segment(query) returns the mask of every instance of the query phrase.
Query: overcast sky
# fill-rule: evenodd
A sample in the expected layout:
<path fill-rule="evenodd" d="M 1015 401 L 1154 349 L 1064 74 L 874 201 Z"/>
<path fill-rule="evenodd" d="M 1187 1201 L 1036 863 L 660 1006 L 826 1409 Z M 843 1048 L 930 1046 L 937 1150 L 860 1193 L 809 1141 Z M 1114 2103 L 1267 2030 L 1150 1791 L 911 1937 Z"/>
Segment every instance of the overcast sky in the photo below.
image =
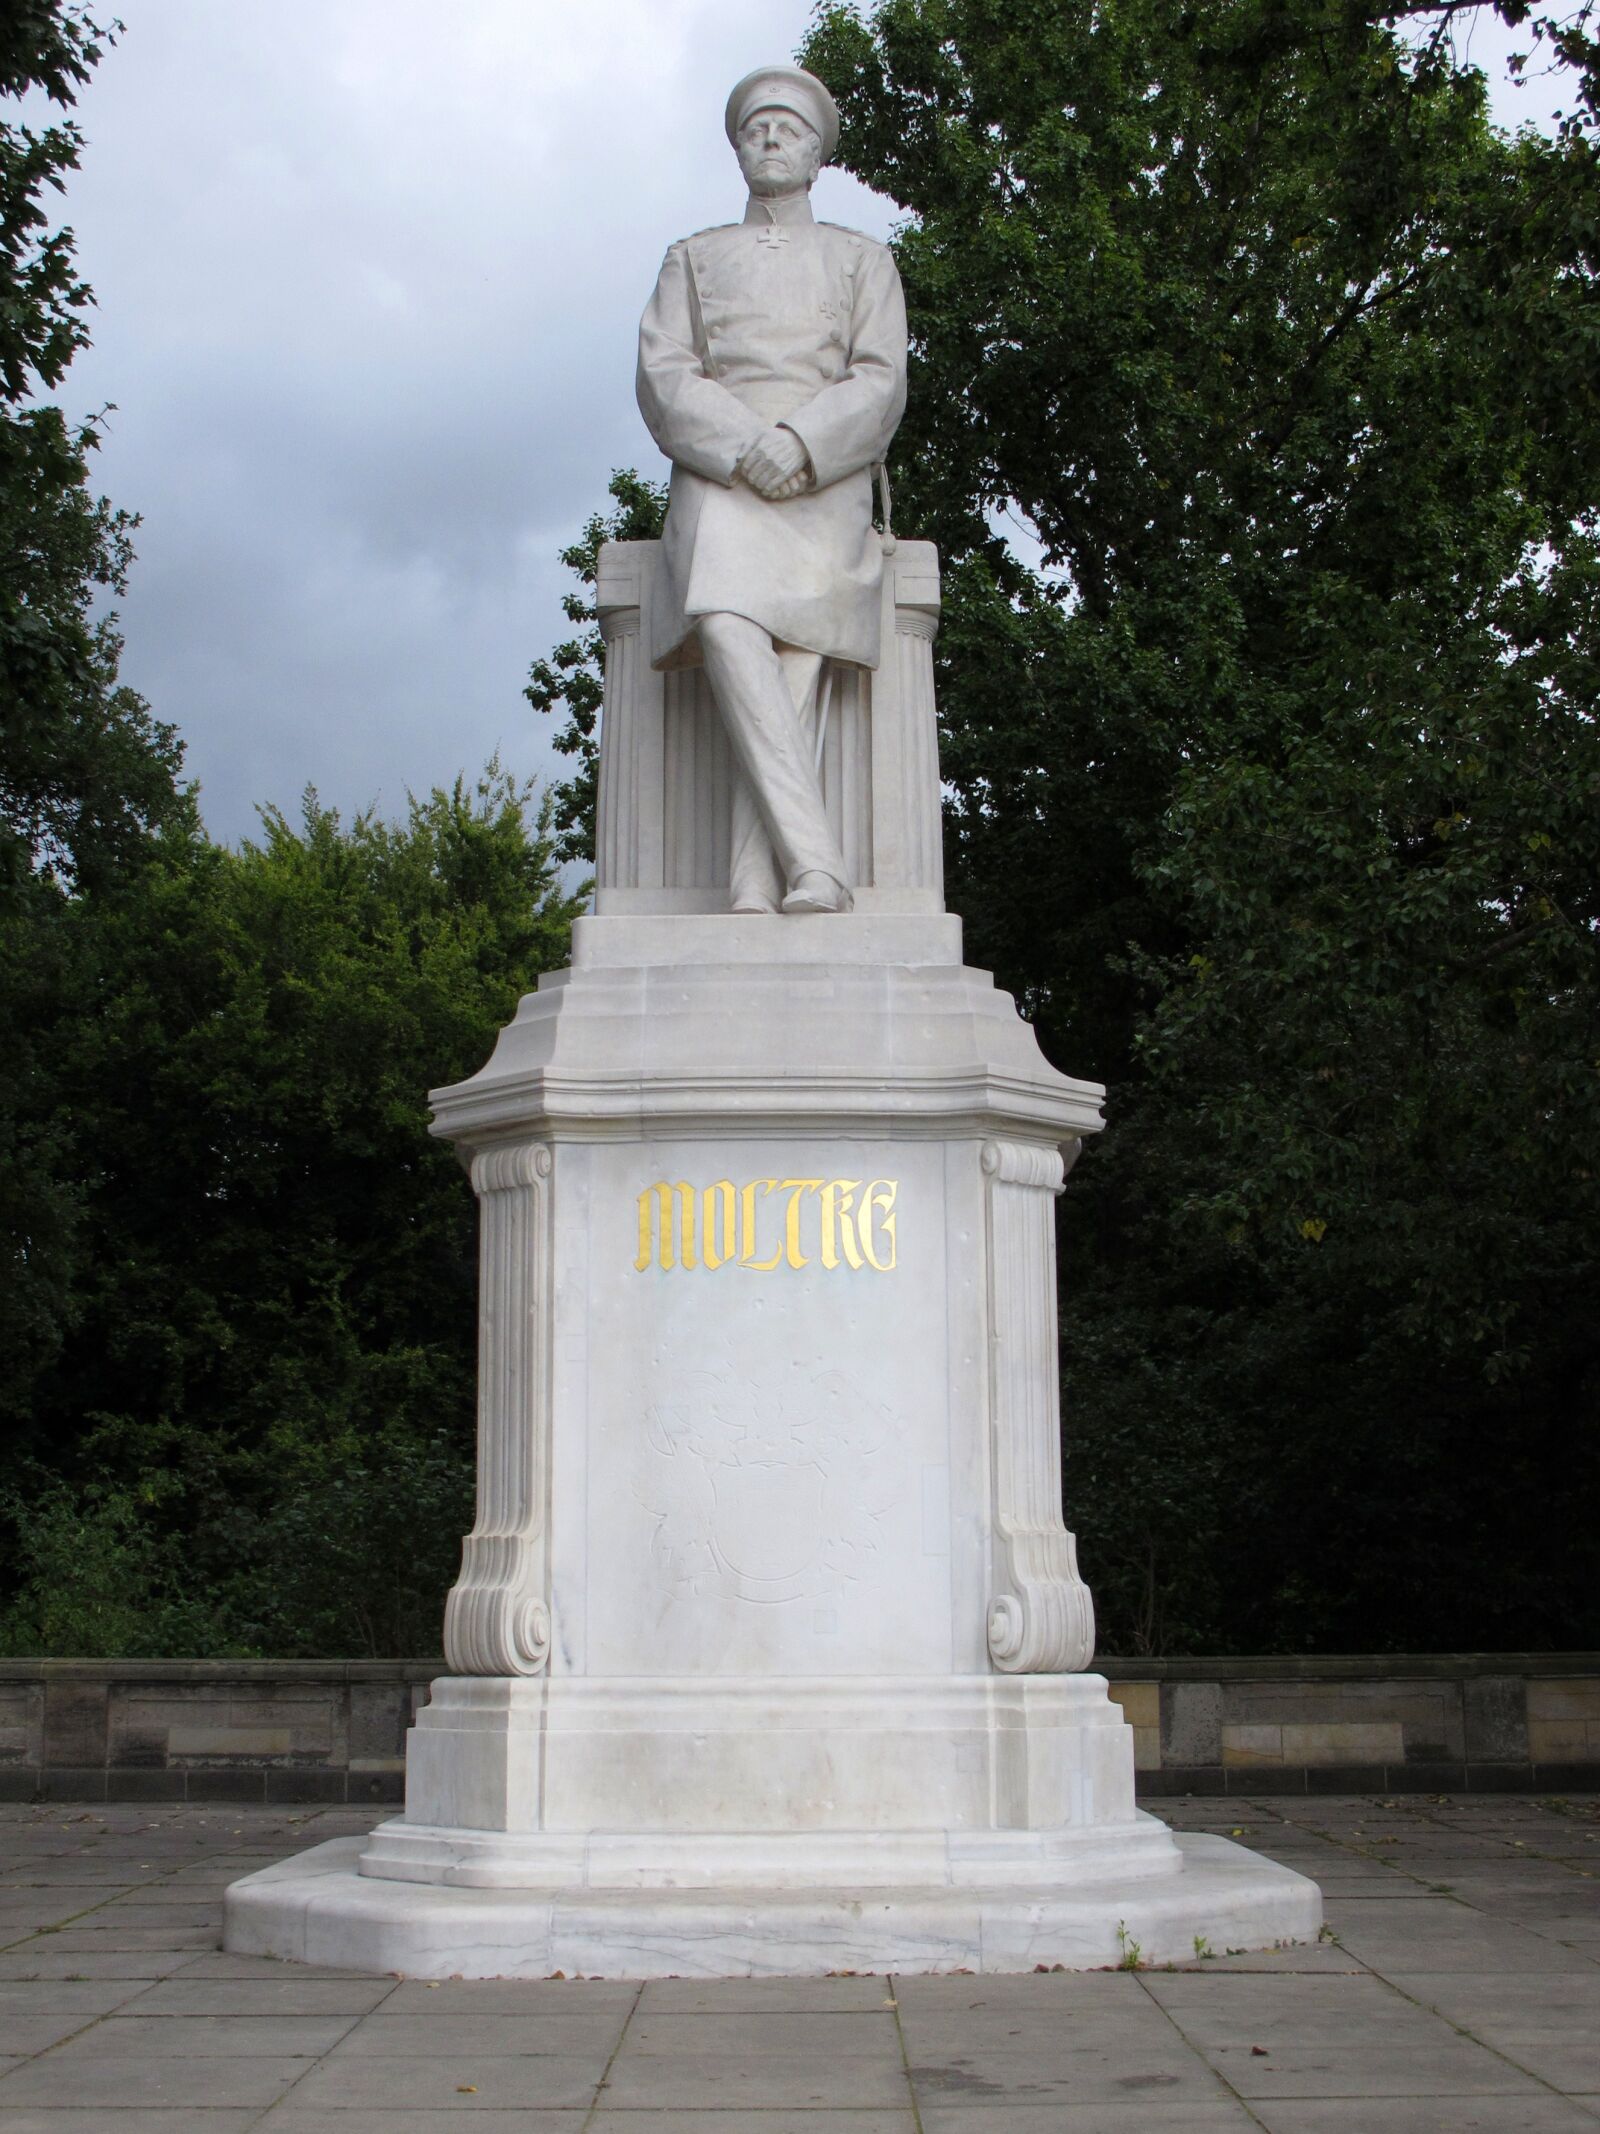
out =
<path fill-rule="evenodd" d="M 808 0 L 311 0 L 118 0 L 126 31 L 79 102 L 88 148 L 64 209 L 99 306 L 61 397 L 73 415 L 113 402 L 97 486 L 143 519 L 123 614 L 124 676 L 184 738 L 209 830 L 231 841 L 250 834 L 263 801 L 294 811 L 307 782 L 347 813 L 479 769 L 495 749 L 519 771 L 548 763 L 548 726 L 520 697 L 529 662 L 565 634 L 557 553 L 599 504 L 614 466 L 663 471 L 632 399 L 636 321 L 669 241 L 742 212 L 743 189 L 720 125 L 727 89 L 754 65 L 791 57 L 812 15 Z M 839 172 L 825 172 L 814 195 L 818 214 L 886 237 L 895 211 Z M 1548 96 L 1503 102 L 1508 120 L 1543 117 Z M 1480 38 L 1474 54 L 1494 76 L 1502 40 Z"/>

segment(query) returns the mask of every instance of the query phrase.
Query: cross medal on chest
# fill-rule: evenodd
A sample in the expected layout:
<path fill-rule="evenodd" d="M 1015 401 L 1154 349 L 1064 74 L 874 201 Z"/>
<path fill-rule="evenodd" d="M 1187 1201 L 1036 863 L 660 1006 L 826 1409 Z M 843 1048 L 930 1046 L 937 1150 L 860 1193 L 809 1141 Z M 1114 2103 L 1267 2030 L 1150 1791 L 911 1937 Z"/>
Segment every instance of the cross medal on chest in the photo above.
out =
<path fill-rule="evenodd" d="M 788 232 L 778 225 L 769 225 L 761 228 L 757 235 L 757 243 L 773 250 L 788 243 Z"/>

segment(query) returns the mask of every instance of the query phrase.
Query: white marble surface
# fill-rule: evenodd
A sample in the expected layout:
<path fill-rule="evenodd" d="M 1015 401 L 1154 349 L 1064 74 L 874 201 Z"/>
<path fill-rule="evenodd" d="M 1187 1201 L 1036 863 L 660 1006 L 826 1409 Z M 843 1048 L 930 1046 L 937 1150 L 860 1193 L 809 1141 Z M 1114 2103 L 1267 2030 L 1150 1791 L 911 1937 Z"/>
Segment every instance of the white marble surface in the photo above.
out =
<path fill-rule="evenodd" d="M 776 928 L 763 918 L 720 914 L 675 913 L 580 917 L 574 922 L 571 969 L 582 972 L 728 968 L 775 973 L 822 967 L 906 971 L 937 969 L 958 970 L 962 967 L 962 922 L 956 914 L 884 914 L 874 909 Z"/>
<path fill-rule="evenodd" d="M 786 1836 L 863 1837 L 902 1832 L 954 1846 L 985 1842 L 997 1831 L 1035 1854 L 1044 1841 L 1139 1830 L 1144 1850 L 1161 1838 L 1160 1827 L 1135 1818 L 1130 1733 L 1100 1676 L 953 1676 L 932 1671 L 922 1677 L 619 1677 L 547 1674 L 519 1679 L 449 1677 L 438 1681 L 409 1738 L 406 1816 L 425 1828 L 454 1827 L 459 1836 L 631 1834 L 662 1849 L 726 1838 L 751 1841 L 779 1881 L 785 1872 L 771 1841 Z M 970 1643 L 981 1656 L 983 1617 L 978 1587 Z"/>
<path fill-rule="evenodd" d="M 772 1895 L 829 1889 L 985 1888 L 997 1885 L 1057 1893 L 1167 1879 L 1179 1870 L 1179 1859 L 1165 1826 L 1137 1814 L 1127 1822 L 1090 1829 L 1035 1831 L 790 1831 L 648 1834 L 486 1833 L 428 1826 L 400 1817 L 377 1828 L 360 1857 L 364 1876 L 456 1888 L 731 1891 Z"/>
<path fill-rule="evenodd" d="M 557 1358 L 553 1468 L 557 1490 L 587 1513 L 554 1537 L 552 1580 L 562 1668 L 598 1676 L 938 1676 L 971 1671 L 980 1661 L 985 1539 L 975 1502 L 983 1481 L 980 1447 L 961 1428 L 962 1402 L 974 1402 L 980 1328 L 948 1281 L 949 1259 L 967 1253 L 981 1206 L 976 1159 L 952 1160 L 941 1144 L 786 1135 L 713 1148 L 690 1138 L 560 1148 L 555 1177 L 574 1214 L 557 1247 L 557 1298 L 583 1284 L 590 1300 L 580 1350 Z M 667 1184 L 677 1265 L 662 1267 L 660 1191 L 647 1201 L 656 1252 L 639 1270 L 639 1194 Z M 840 1241 L 873 1191 L 892 1208 L 875 1212 L 869 1242 L 885 1266 L 851 1266 Z M 706 1265 L 708 1208 L 719 1233 L 731 1202 L 736 1250 L 748 1231 L 754 1250 L 711 1271 Z M 689 1185 L 700 1265 L 685 1268 L 681 1180 Z M 823 1263 L 831 1193 L 837 1265 Z"/>
<path fill-rule="evenodd" d="M 1100 1090 L 1052 1070 L 1008 998 L 960 962 L 956 921 L 876 915 L 797 922 L 654 915 L 580 921 L 572 966 L 525 1000 L 479 1076 L 435 1096 L 438 1129 L 464 1149 L 482 1205 L 479 1509 L 445 1625 L 451 1665 L 411 1732 L 406 1813 L 373 1835 L 361 1866 L 326 1850 L 234 1888 L 229 1947 L 421 1973 L 752 1973 L 852 1968 L 1003 1969 L 1116 1961 L 1118 1922 L 1154 1954 L 1315 1932 L 1316 1890 L 1234 1848 L 1187 1850 L 1134 1808 L 1132 1733 L 1092 1672 L 1092 1609 L 1061 1514 L 1053 1208 L 1068 1156 L 1098 1126 Z"/>
<path fill-rule="evenodd" d="M 897 268 L 889 248 L 854 231 L 815 222 L 808 197 L 838 120 L 826 86 L 802 70 L 783 65 L 746 78 L 729 99 L 728 130 L 750 192 L 741 221 L 703 230 L 669 248 L 640 327 L 637 372 L 639 410 L 672 468 L 658 595 L 651 608 L 647 650 L 655 668 L 702 663 L 733 747 L 729 887 L 732 909 L 785 917 L 850 909 L 854 872 L 829 814 L 819 771 L 826 709 L 825 660 L 871 670 L 880 664 L 883 557 L 894 541 L 872 525 L 873 488 L 906 402 L 907 319 Z"/>
<path fill-rule="evenodd" d="M 229 1947 L 423 1973 L 751 1973 L 852 1968 L 1003 1969 L 1116 1961 L 1118 1922 L 1153 1955 L 1315 1932 L 1314 1888 L 1233 1848 L 1186 1850 L 1134 1807 L 1132 1733 L 1092 1672 L 1092 1610 L 1061 1512 L 1053 1209 L 1069 1156 L 1098 1125 L 1100 1090 L 1052 1070 L 1008 998 L 962 964 L 953 921 L 876 915 L 797 922 L 655 915 L 582 921 L 572 967 L 525 1000 L 479 1076 L 435 1096 L 437 1127 L 465 1151 L 482 1205 L 479 1508 L 445 1624 L 450 1666 L 410 1735 L 406 1814 L 374 1834 L 359 1874 L 345 1853 L 249 1878 L 230 1895 Z"/>
<path fill-rule="evenodd" d="M 734 850 L 750 825 L 736 803 L 738 764 L 703 667 L 655 671 L 643 654 L 664 576 L 660 541 L 604 543 L 597 564 L 596 603 L 607 651 L 596 833 L 596 912 L 604 916 L 675 913 L 728 915 L 733 896 Z M 944 912 L 942 832 L 933 652 L 940 602 L 938 552 L 929 542 L 898 540 L 884 562 L 880 622 L 882 653 L 875 670 L 839 661 L 824 662 L 808 712 L 812 752 L 828 825 L 839 842 L 857 916 L 938 916 Z M 774 960 L 794 953 L 785 936 L 815 928 L 779 926 L 766 916 L 755 923 Z M 905 955 L 885 936 L 883 962 L 923 961 L 919 942 Z M 859 946 L 846 957 L 864 960 Z"/>
<path fill-rule="evenodd" d="M 1176 1840 L 1182 1867 L 1163 1877 L 1071 1883 L 1052 1889 L 995 1882 L 960 1888 L 949 1882 L 894 1889 L 848 1887 L 784 1893 L 763 1888 L 598 1890 L 573 1884 L 556 1893 L 506 1889 L 458 1889 L 377 1879 L 357 1872 L 364 1839 L 336 1840 L 235 1883 L 227 1894 L 227 1946 L 235 1952 L 421 1977 L 729 1977 L 818 1975 L 837 1971 L 1024 1972 L 1041 1965 L 1086 1968 L 1118 1964 L 1134 1945 L 1147 1964 L 1190 1958 L 1198 1935 L 1217 1950 L 1314 1940 L 1322 1914 L 1315 1884 L 1220 1837 L 1185 1836 Z"/>
<path fill-rule="evenodd" d="M 520 1140 L 650 1139 L 680 1129 L 711 1144 L 745 1139 L 767 1122 L 799 1151 L 810 1138 L 830 1131 L 944 1139 L 1008 1135 L 1054 1147 L 1100 1128 L 1102 1088 L 1059 1073 L 1044 1060 L 1033 1031 L 988 974 L 951 961 L 948 928 L 924 919 L 820 917 L 802 921 L 656 915 L 583 921 L 572 969 L 547 975 L 522 1001 L 483 1069 L 463 1083 L 431 1092 L 435 1132 L 467 1149 Z M 699 954 L 687 962 L 672 957 L 672 931 L 678 926 Z M 763 934 L 774 952 L 755 953 Z"/>

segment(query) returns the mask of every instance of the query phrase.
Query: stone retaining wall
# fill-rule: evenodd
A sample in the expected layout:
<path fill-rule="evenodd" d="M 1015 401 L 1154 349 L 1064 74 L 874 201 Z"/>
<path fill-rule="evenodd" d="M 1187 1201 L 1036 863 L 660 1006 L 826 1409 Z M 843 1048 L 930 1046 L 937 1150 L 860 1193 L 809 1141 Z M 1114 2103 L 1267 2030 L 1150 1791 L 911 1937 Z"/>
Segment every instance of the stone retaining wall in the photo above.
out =
<path fill-rule="evenodd" d="M 1424 1792 L 1590 1789 L 1600 1787 L 1600 1655 L 1488 1654 L 1283 1659 L 1275 1657 L 1128 1662 L 1097 1660 L 1134 1730 L 1141 1793 Z"/>
<path fill-rule="evenodd" d="M 1600 1789 L 1600 1655 L 1501 1655 L 1097 1661 L 1134 1730 L 1140 1790 L 1143 1794 Z M 397 1802 L 403 1795 L 404 1733 L 442 1661 L 110 1661 L 0 1660 L 0 1799 L 235 1800 Z"/>
<path fill-rule="evenodd" d="M 396 1802 L 403 1796 L 404 1734 L 443 1661 L 118 1661 L 0 1660 L 0 1799 L 230 1800 Z"/>

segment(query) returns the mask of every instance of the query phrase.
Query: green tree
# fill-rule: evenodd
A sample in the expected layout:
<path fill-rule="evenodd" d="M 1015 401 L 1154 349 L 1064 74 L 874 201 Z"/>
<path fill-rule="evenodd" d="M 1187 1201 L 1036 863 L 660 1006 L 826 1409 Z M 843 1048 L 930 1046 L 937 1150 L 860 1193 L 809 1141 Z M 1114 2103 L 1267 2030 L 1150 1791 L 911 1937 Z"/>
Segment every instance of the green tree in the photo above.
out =
<path fill-rule="evenodd" d="M 260 841 L 231 852 L 198 838 L 168 851 L 112 911 L 74 899 L 67 924 L 83 928 L 96 978 L 57 1033 L 56 1103 L 91 1156 L 74 1293 L 75 1338 L 46 1365 L 4 1386 L 11 1441 L 50 1481 L 13 1508 L 14 1531 L 28 1540 L 3 1638 L 15 1649 L 66 1634 L 124 1640 L 131 1621 L 210 1649 L 300 1652 L 433 1650 L 471 1499 L 476 1212 L 454 1156 L 427 1135 L 426 1090 L 477 1071 L 522 992 L 564 961 L 575 902 L 559 890 L 546 804 L 493 766 L 480 782 L 416 799 L 398 826 L 366 814 L 347 824 L 309 794 L 298 826 L 268 810 Z M 69 1544 L 97 1566 L 97 1615 L 51 1619 L 47 1566 Z"/>
<path fill-rule="evenodd" d="M 123 588 L 132 519 L 92 495 L 88 457 L 98 441 L 95 418 L 75 424 L 37 396 L 58 390 L 73 357 L 86 343 L 90 291 L 75 272 L 71 231 L 51 227 L 46 197 L 78 163 L 83 136 L 68 118 L 38 130 L 16 116 L 27 93 L 40 93 L 65 114 L 100 59 L 108 36 L 84 8 L 58 0 L 15 0 L 0 24 L 0 908 L 25 900 L 35 874 L 99 888 L 163 826 L 185 827 L 189 808 L 176 783 L 182 754 L 171 729 L 157 725 L 138 696 L 117 684 L 118 639 L 113 619 L 92 612 L 103 594 Z"/>
<path fill-rule="evenodd" d="M 826 5 L 802 53 L 841 101 L 844 164 L 908 211 L 897 245 L 916 349 L 895 477 L 901 523 L 940 542 L 947 578 L 940 669 L 952 900 L 968 914 L 970 951 L 1012 986 L 1056 1060 L 1109 1082 L 1111 1133 L 1078 1166 L 1064 1203 L 1069 1493 L 1111 1648 L 1570 1644 L 1596 1637 L 1587 1550 L 1596 1490 L 1596 1080 L 1600 1054 L 1600 741 L 1595 724 L 1600 477 L 1600 196 L 1587 13 L 1545 34 L 1572 73 L 1572 117 L 1556 140 L 1498 133 L 1452 35 L 1484 8 L 1378 8 L 1362 1 L 884 0 L 870 15 Z M 1019 527 L 1037 547 L 1031 568 L 1003 536 Z"/>
<path fill-rule="evenodd" d="M 112 900 L 129 888 L 161 838 L 184 840 L 196 829 L 192 797 L 177 784 L 182 755 L 172 731 L 155 723 L 139 697 L 118 684 L 116 620 L 98 605 L 124 585 L 132 520 L 94 495 L 89 478 L 97 421 L 72 422 L 49 400 L 85 339 L 90 292 L 75 272 L 71 232 L 53 227 L 46 206 L 78 161 L 82 135 L 66 116 L 109 40 L 84 9 L 56 0 L 17 0 L 0 16 L 0 993 L 8 1007 L 8 1038 L 0 1059 L 0 1339 L 13 1383 L 25 1383 L 72 1333 L 86 1157 L 75 1121 L 54 1099 L 54 1031 L 85 983 L 83 929 L 67 922 L 70 897 Z M 21 121 L 22 99 L 32 93 L 64 115 L 42 129 Z"/>
<path fill-rule="evenodd" d="M 555 788 L 556 853 L 563 861 L 593 861 L 598 780 L 598 725 L 603 695 L 603 644 L 592 594 L 565 594 L 562 607 L 568 620 L 583 627 L 581 635 L 557 645 L 548 657 L 534 661 L 524 694 L 535 710 L 547 714 L 565 711 L 565 722 L 553 738 L 557 752 L 577 759 L 573 773 Z M 659 536 L 665 513 L 667 490 L 626 469 L 614 471 L 607 489 L 615 509 L 591 516 L 578 540 L 560 552 L 560 560 L 586 588 L 595 586 L 599 550 L 604 541 L 649 540 Z"/>

